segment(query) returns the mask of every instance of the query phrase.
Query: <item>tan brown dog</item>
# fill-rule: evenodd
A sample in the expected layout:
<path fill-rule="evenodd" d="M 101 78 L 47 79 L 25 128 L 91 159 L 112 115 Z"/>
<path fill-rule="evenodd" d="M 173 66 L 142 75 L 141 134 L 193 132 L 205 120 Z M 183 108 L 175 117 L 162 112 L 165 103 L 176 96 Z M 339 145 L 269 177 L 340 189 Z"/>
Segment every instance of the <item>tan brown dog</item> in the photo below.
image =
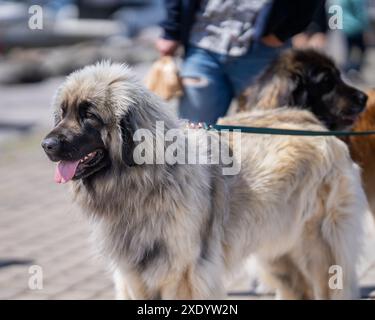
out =
<path fill-rule="evenodd" d="M 375 135 L 370 135 L 368 136 L 350 137 L 347 142 L 348 142 L 352 157 L 362 168 L 362 175 L 364 186 L 372 212 L 375 218 Z M 358 118 L 353 127 L 353 131 L 366 131 L 375 130 L 375 88 L 367 92 L 369 98 L 366 109 Z"/>
<path fill-rule="evenodd" d="M 340 72 L 333 61 L 328 57 L 321 53 L 313 50 L 286 50 L 274 61 L 273 61 L 259 77 L 256 82 L 245 94 L 248 102 L 244 105 L 240 100 L 240 111 L 256 109 L 271 109 L 288 106 L 310 111 L 330 130 L 340 130 L 352 125 L 360 112 L 364 109 L 366 105 L 367 97 L 365 93 L 345 83 L 341 78 Z"/>
<path fill-rule="evenodd" d="M 241 97 L 240 111 L 259 109 L 273 109 L 288 106 L 311 111 L 328 128 L 332 130 L 341 130 L 349 128 L 354 125 L 353 131 L 375 130 L 375 90 L 368 92 L 370 98 L 364 113 L 360 113 L 366 107 L 367 95 L 361 91 L 348 85 L 341 79 L 339 70 L 331 59 L 319 52 L 312 50 L 288 50 L 283 53 L 272 63 L 266 69 L 259 77 L 255 84 Z M 365 188 L 372 211 L 375 212 L 375 162 L 373 158 L 375 154 L 375 136 L 359 136 L 344 140 L 349 144 L 352 157 L 363 169 L 363 179 Z"/>

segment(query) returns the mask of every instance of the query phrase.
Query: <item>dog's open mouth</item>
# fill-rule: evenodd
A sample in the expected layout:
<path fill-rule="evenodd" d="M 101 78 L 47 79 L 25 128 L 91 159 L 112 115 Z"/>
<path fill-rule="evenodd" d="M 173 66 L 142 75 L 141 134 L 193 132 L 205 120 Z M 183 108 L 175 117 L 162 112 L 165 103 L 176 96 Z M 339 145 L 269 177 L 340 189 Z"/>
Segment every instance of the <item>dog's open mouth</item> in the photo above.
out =
<path fill-rule="evenodd" d="M 104 150 L 99 149 L 87 154 L 87 155 L 82 158 L 78 160 L 70 161 L 63 160 L 58 163 L 55 173 L 55 181 L 58 183 L 65 183 L 71 180 L 79 179 L 85 177 L 101 168 L 99 165 L 102 161 L 105 155 Z"/>

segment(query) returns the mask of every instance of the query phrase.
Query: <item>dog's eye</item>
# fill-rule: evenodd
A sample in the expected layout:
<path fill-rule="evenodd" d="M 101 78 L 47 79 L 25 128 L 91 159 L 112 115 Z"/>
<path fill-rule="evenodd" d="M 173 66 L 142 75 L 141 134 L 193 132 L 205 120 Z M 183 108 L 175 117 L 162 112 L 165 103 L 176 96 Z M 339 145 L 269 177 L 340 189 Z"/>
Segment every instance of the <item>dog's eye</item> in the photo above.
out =
<path fill-rule="evenodd" d="M 317 84 L 321 91 L 327 92 L 333 89 L 334 85 L 334 81 L 330 75 L 328 74 L 321 74 L 317 79 Z"/>
<path fill-rule="evenodd" d="M 322 78 L 321 82 L 324 83 L 328 83 L 332 80 L 331 79 L 328 75 L 326 75 Z"/>
<path fill-rule="evenodd" d="M 329 81 L 330 80 L 330 76 L 326 73 L 321 73 L 319 74 L 315 77 L 317 84 L 318 83 L 324 83 Z"/>
<path fill-rule="evenodd" d="M 82 121 L 83 120 L 89 118 L 93 116 L 93 113 L 90 112 L 91 104 L 91 103 L 87 101 L 84 101 L 79 104 L 79 115 Z"/>
<path fill-rule="evenodd" d="M 88 119 L 92 119 L 96 120 L 97 118 L 97 116 L 93 113 L 88 111 L 87 113 L 86 111 L 86 116 L 84 116 Z"/>

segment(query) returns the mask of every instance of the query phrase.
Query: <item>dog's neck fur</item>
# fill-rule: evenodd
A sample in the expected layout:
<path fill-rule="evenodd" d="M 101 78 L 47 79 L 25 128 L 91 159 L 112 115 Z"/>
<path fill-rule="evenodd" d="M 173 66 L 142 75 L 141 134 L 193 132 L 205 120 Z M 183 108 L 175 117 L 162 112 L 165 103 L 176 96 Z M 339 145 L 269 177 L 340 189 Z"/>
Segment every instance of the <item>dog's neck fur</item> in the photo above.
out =
<path fill-rule="evenodd" d="M 142 203 L 146 203 L 150 201 L 150 196 L 159 196 L 163 199 L 169 198 L 171 202 L 171 206 L 178 206 L 182 204 L 184 195 L 183 189 L 188 185 L 198 189 L 204 189 L 211 177 L 209 173 L 213 167 L 216 174 L 224 179 L 222 168 L 225 166 L 221 164 L 212 164 L 205 166 L 190 164 L 149 164 L 135 165 L 130 167 L 122 163 L 113 163 L 111 166 L 102 172 L 98 172 L 89 178 L 73 182 L 73 186 L 76 196 L 77 202 L 82 204 L 82 207 L 90 207 L 90 216 L 104 217 L 121 208 L 125 214 L 132 215 L 138 211 L 138 206 Z M 185 138 L 188 131 L 199 138 L 204 138 L 211 134 L 203 130 L 178 128 L 179 122 L 170 121 L 176 125 L 175 129 Z M 183 149 L 187 158 L 189 151 L 186 152 L 185 146 L 185 142 L 179 145 L 179 149 Z M 184 177 L 185 181 L 182 183 L 177 183 L 176 175 Z M 151 206 L 150 210 L 157 211 L 157 207 Z M 192 171 L 196 173 L 196 178 L 190 175 Z M 105 200 L 114 199 L 109 203 Z M 167 145 L 166 143 L 164 150 L 165 153 Z M 112 177 L 116 177 L 116 183 Z M 172 188 L 176 192 L 170 192 Z M 200 179 L 203 175 L 205 180 Z M 123 201 L 125 195 L 126 201 Z"/>
<path fill-rule="evenodd" d="M 187 227 L 180 219 L 184 221 L 188 218 L 198 224 L 212 224 L 211 212 L 218 219 L 228 215 L 231 190 L 227 189 L 224 182 L 228 177 L 223 175 L 223 165 L 219 164 L 202 165 L 186 164 L 150 164 L 127 166 L 124 162 L 110 155 L 113 164 L 105 171 L 99 172 L 90 178 L 73 182 L 75 198 L 94 223 L 94 234 L 99 237 L 103 252 L 110 253 L 110 260 L 116 263 L 126 257 L 126 263 L 132 266 L 141 265 L 146 251 L 157 244 L 158 251 L 163 251 L 163 244 L 159 241 L 166 233 L 175 238 L 192 234 L 189 230 L 181 230 Z M 164 121 L 164 130 L 177 129 L 182 136 L 186 136 L 187 130 L 173 115 L 168 114 L 167 107 L 156 103 L 147 93 L 142 92 L 143 99 L 136 102 L 146 104 L 134 111 L 132 120 L 134 128 L 146 128 L 151 131 L 154 139 L 160 138 L 155 131 L 155 121 Z M 190 133 L 205 137 L 210 133 L 204 130 L 194 130 Z M 217 186 L 217 190 L 211 190 L 213 180 Z M 195 190 L 194 196 L 185 190 Z M 185 149 L 185 140 L 179 147 Z M 216 204 L 213 198 L 218 199 Z M 171 228 L 165 231 L 166 226 Z"/>
<path fill-rule="evenodd" d="M 115 170 L 109 171 L 98 180 L 74 182 L 76 199 L 87 212 L 94 225 L 94 235 L 100 239 L 101 246 L 97 249 L 107 254 L 107 258 L 115 264 L 124 263 L 131 268 L 139 268 L 149 247 L 157 244 L 159 253 L 162 254 L 163 244 L 158 242 L 162 234 L 175 232 L 182 235 L 189 234 L 189 230 L 179 231 L 181 227 L 178 220 L 188 216 L 197 216 L 193 219 L 199 224 L 202 219 L 211 219 L 209 212 L 215 213 L 218 219 L 229 215 L 230 190 L 225 188 L 224 179 L 221 166 L 216 164 L 206 166 L 177 164 L 172 166 L 165 164 L 161 165 L 145 165 L 130 167 L 123 167 L 121 171 Z M 185 190 L 196 190 L 199 197 L 191 200 L 191 194 Z M 211 190 L 213 179 L 220 186 L 218 190 Z M 163 228 L 173 225 L 176 231 L 168 231 Z M 221 203 L 213 203 L 213 199 L 219 199 Z M 113 216 L 113 212 L 121 212 L 121 215 Z M 214 197 L 213 193 L 220 193 L 220 197 Z M 194 209 L 190 204 L 194 201 Z M 142 238 L 147 234 L 147 239 Z M 200 255 L 206 255 L 203 251 Z"/>

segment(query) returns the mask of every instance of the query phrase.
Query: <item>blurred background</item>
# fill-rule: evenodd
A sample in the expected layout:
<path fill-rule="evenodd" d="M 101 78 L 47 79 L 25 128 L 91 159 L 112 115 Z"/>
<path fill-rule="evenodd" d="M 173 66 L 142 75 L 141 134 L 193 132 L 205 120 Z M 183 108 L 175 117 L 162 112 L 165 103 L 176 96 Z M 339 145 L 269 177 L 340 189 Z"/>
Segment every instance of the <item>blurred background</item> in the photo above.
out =
<path fill-rule="evenodd" d="M 159 56 L 153 45 L 160 32 L 158 25 L 165 13 L 163 0 L 82 0 L 6 1 L 0 0 L 0 299 L 101 299 L 114 298 L 110 276 L 103 263 L 95 254 L 90 243 L 87 223 L 70 199 L 67 186 L 57 185 L 53 182 L 54 165 L 47 160 L 40 146 L 41 139 L 52 126 L 50 103 L 56 89 L 67 74 L 80 67 L 105 59 L 130 64 L 141 79 L 145 76 L 151 65 Z M 293 42 L 296 47 L 314 47 L 331 55 L 343 71 L 346 80 L 363 89 L 375 87 L 375 0 L 368 0 L 360 29 L 363 42 L 353 38 L 348 30 L 330 30 L 328 23 L 330 16 L 328 10 L 319 13 L 304 33 L 295 37 Z M 375 297 L 375 254 L 373 248 L 361 264 L 362 294 L 364 298 Z M 230 298 L 262 299 L 270 296 L 256 292 L 251 279 L 235 283 Z M 32 18 L 37 13 L 35 5 L 41 6 L 43 15 L 41 30 Z M 34 284 L 39 266 L 42 273 L 42 289 Z M 375 241 L 368 246 L 374 248 Z"/>

